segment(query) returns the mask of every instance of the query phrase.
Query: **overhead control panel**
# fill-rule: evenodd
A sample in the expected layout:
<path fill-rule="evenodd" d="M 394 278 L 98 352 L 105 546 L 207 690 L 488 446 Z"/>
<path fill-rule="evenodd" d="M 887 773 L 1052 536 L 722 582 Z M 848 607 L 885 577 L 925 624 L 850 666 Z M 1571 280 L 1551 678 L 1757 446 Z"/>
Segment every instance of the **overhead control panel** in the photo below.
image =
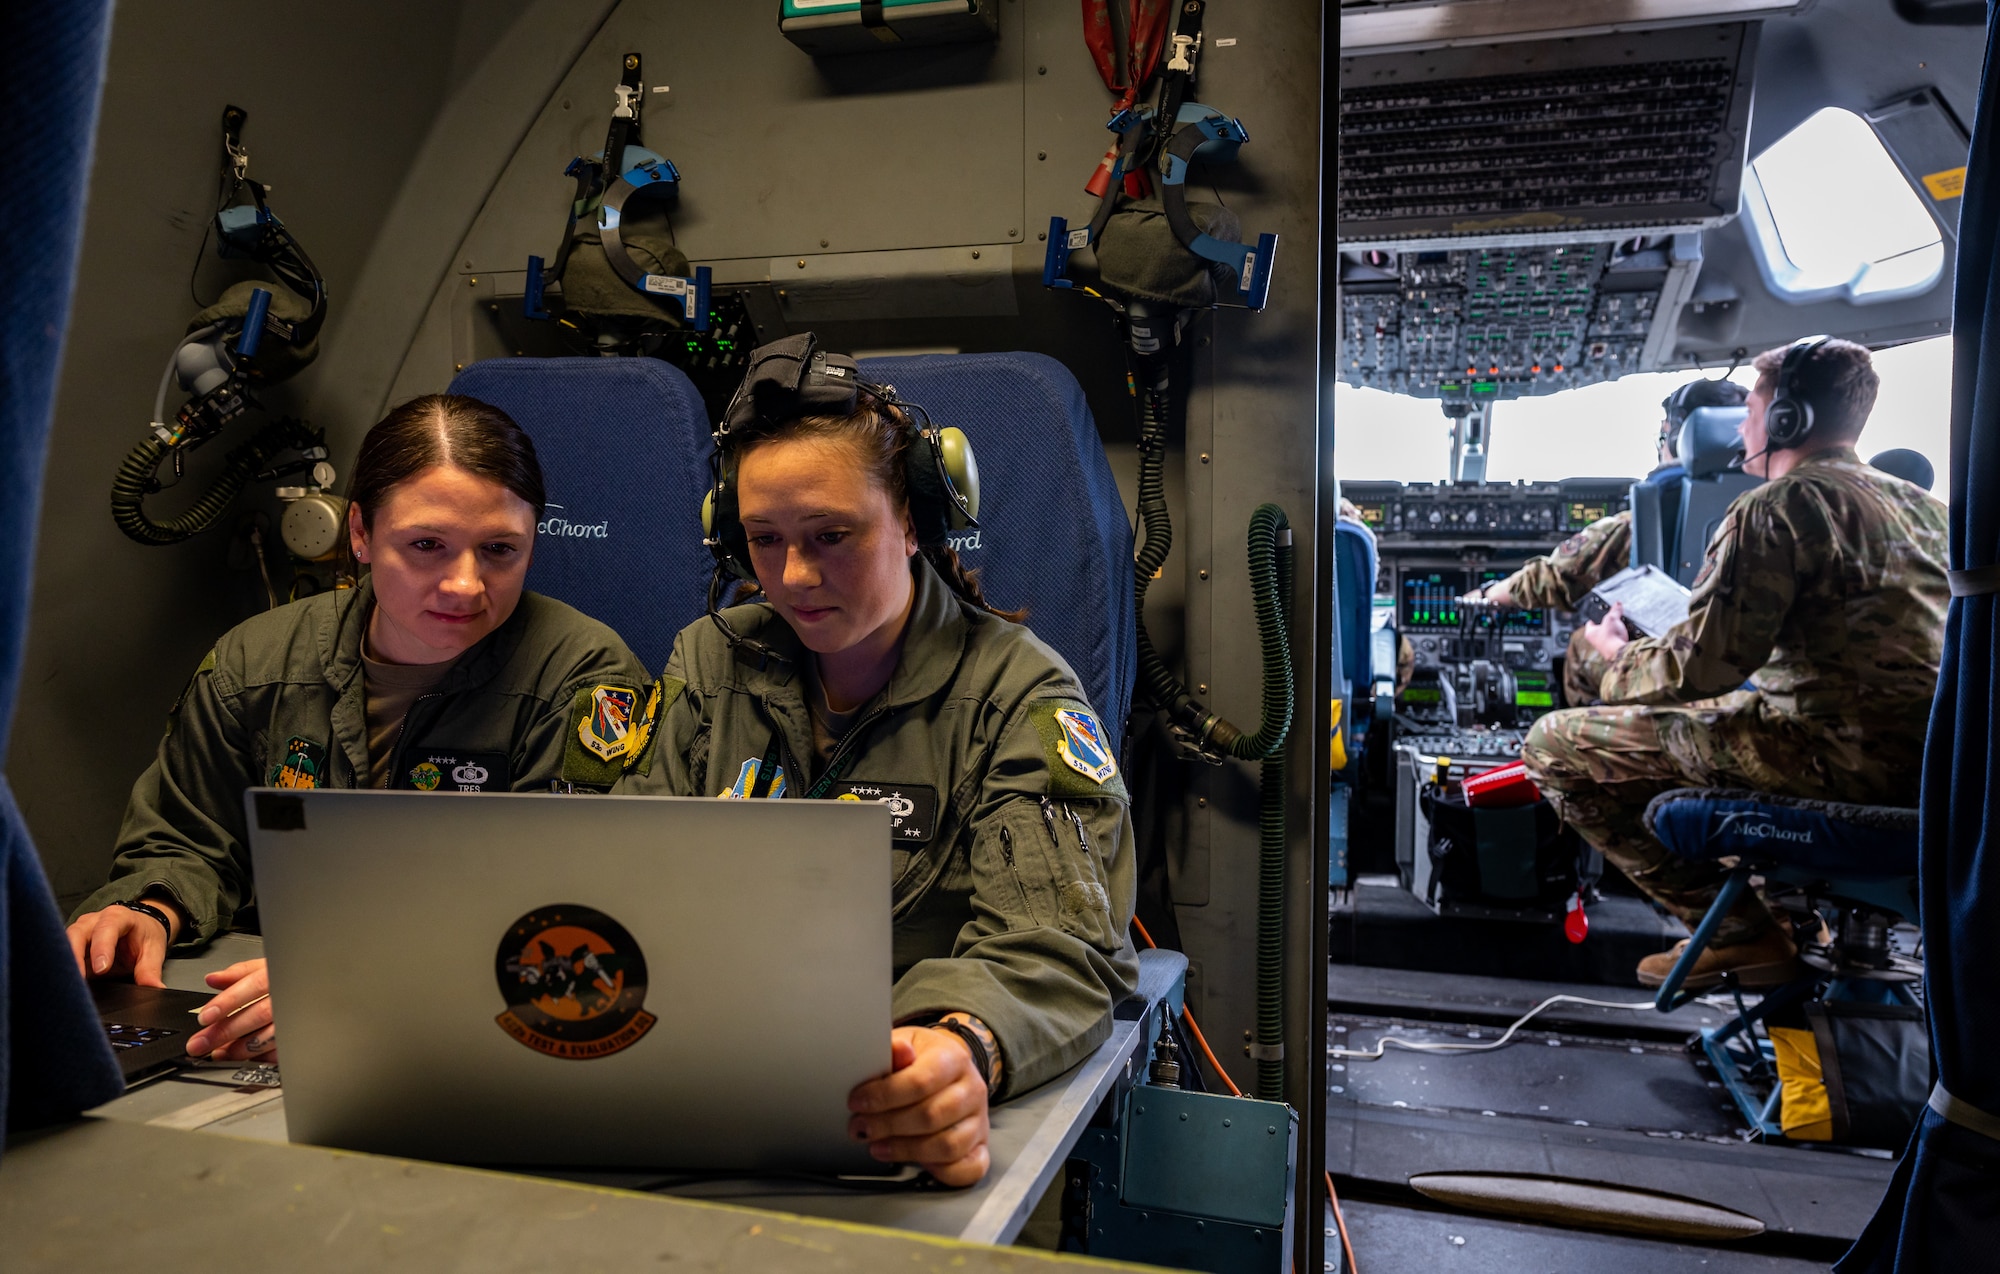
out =
<path fill-rule="evenodd" d="M 1734 23 L 1560 40 L 1353 56 L 1341 59 L 1338 180 L 1338 236 L 1342 247 L 1471 246 L 1616 239 L 1638 233 L 1692 232 L 1721 225 L 1737 213 L 1748 135 L 1758 25 Z"/>
<path fill-rule="evenodd" d="M 1699 235 L 1683 234 L 1600 243 L 1399 251 L 1379 248 L 1343 251 L 1339 267 L 1342 338 L 1341 379 L 1352 385 L 1475 405 L 1555 392 L 1667 366 L 1680 313 L 1693 289 L 1701 264 Z"/>

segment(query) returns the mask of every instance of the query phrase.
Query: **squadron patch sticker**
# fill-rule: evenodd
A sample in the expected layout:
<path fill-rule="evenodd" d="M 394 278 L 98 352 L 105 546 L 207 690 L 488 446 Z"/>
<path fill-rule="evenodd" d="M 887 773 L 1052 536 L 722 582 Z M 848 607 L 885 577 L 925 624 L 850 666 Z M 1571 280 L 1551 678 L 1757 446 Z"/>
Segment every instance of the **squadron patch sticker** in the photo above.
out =
<path fill-rule="evenodd" d="M 1088 712 L 1066 708 L 1055 710 L 1054 717 L 1062 732 L 1058 745 L 1059 756 L 1070 768 L 1100 785 L 1117 776 L 1118 770 L 1112 751 L 1097 720 Z"/>
<path fill-rule="evenodd" d="M 636 690 L 616 685 L 598 685 L 591 692 L 591 710 L 578 723 L 579 739 L 585 748 L 602 760 L 609 762 L 623 757 L 633 739 L 633 713 L 639 702 Z"/>
<path fill-rule="evenodd" d="M 723 799 L 748 799 L 757 782 L 762 764 L 761 758 L 744 760 L 732 787 L 718 794 Z M 775 767 L 773 778 L 766 796 L 772 799 L 781 798 L 785 792 L 787 777 L 783 767 Z"/>
<path fill-rule="evenodd" d="M 413 768 L 409 775 L 411 786 L 418 790 L 427 792 L 435 790 L 441 783 L 443 775 L 438 766 L 426 760 Z"/>
<path fill-rule="evenodd" d="M 326 751 L 323 745 L 295 735 L 286 742 L 284 759 L 271 771 L 269 786 L 291 789 L 313 789 L 319 787 L 325 773 Z"/>
<path fill-rule="evenodd" d="M 892 839 L 897 842 L 917 843 L 928 842 L 936 833 L 938 802 L 937 789 L 928 785 L 870 782 L 837 782 L 829 789 L 834 799 L 849 801 L 874 801 L 886 805 L 891 817 Z"/>
<path fill-rule="evenodd" d="M 518 919 L 502 938 L 496 957 L 496 979 L 507 1008 L 495 1021 L 510 1037 L 542 1054 L 568 1060 L 591 1060 L 609 1056 L 632 1046 L 648 1033 L 658 1019 L 642 1009 L 648 984 L 645 958 L 629 931 L 605 913 L 582 905 L 562 904 L 540 908 Z"/>

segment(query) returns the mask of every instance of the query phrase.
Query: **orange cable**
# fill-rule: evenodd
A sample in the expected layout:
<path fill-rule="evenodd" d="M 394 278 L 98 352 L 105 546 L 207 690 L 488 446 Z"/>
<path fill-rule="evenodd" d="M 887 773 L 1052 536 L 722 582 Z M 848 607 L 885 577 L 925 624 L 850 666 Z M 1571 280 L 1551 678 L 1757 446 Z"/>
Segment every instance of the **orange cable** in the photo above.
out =
<path fill-rule="evenodd" d="M 1213 1070 L 1234 1097 L 1242 1097 L 1243 1093 L 1228 1075 L 1210 1047 L 1192 1014 L 1184 1004 L 1181 1015 Z M 1132 924 L 1150 949 L 1157 949 L 1157 944 L 1136 914 L 1132 919 Z"/>
<path fill-rule="evenodd" d="M 1348 1219 L 1340 1215 L 1340 1196 L 1334 1193 L 1334 1174 L 1330 1171 L 1326 1176 L 1326 1201 L 1334 1206 L 1334 1224 L 1340 1227 L 1340 1274 L 1359 1274 L 1354 1265 L 1354 1244 L 1348 1241 Z"/>
<path fill-rule="evenodd" d="M 1192 1014 L 1184 1005 L 1182 1009 L 1182 1016 L 1210 1065 L 1233 1096 L 1242 1097 L 1242 1092 L 1230 1078 L 1211 1049 Z M 1343 1274 L 1357 1274 L 1352 1248 L 1331 1174 L 1328 1170 L 1325 1175 L 1329 1201 L 1335 1217 L 1344 1256 Z M 1144 925 L 1135 914 L 1131 922 L 1149 948 L 1157 949 L 1157 945 Z"/>

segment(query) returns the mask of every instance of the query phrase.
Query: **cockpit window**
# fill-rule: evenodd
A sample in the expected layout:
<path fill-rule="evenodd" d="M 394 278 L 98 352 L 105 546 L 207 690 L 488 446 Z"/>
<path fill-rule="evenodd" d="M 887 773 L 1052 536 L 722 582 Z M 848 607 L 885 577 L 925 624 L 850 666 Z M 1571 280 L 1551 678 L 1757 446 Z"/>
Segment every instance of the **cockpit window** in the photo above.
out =
<path fill-rule="evenodd" d="M 1797 304 L 1839 298 L 1862 304 L 1921 294 L 1936 285 L 1942 276 L 1945 256 L 1938 225 L 1875 134 L 1860 116 L 1837 107 L 1817 112 L 1749 163 L 1743 185 L 1743 214 L 1766 282 L 1780 296 Z"/>

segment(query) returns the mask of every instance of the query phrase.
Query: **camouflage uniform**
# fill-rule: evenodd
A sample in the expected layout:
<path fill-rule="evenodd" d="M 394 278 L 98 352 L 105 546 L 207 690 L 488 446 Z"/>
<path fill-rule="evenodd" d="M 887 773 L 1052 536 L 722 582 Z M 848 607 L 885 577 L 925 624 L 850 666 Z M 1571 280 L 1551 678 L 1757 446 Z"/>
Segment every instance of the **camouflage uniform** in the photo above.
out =
<path fill-rule="evenodd" d="M 1709 547 L 1686 620 L 1662 636 L 1630 642 L 1611 665 L 1599 688 L 1608 706 L 1553 713 L 1536 722 L 1522 751 L 1531 774 L 1565 818 L 1650 895 L 1692 924 L 1712 902 L 1723 875 L 1715 864 L 1676 859 L 1643 829 L 1642 812 L 1653 795 L 1681 786 L 1728 786 L 1871 804 L 1914 806 L 1927 720 L 1940 664 L 1948 590 L 1946 510 L 1924 490 L 1864 465 L 1849 446 L 1806 455 L 1786 476 L 1744 494 L 1731 506 Z M 1717 933 L 1718 946 L 1753 940 L 1770 921 L 1761 905 L 1750 900 Z"/>
<path fill-rule="evenodd" d="M 1554 553 L 1531 560 L 1503 582 L 1514 604 L 1526 608 L 1550 608 L 1572 611 L 1600 581 L 1630 565 L 1631 512 L 1622 511 L 1597 521 L 1568 538 Z M 1569 638 L 1564 679 L 1565 702 L 1574 706 L 1598 702 L 1598 688 L 1608 665 L 1584 639 L 1579 627 Z"/>

